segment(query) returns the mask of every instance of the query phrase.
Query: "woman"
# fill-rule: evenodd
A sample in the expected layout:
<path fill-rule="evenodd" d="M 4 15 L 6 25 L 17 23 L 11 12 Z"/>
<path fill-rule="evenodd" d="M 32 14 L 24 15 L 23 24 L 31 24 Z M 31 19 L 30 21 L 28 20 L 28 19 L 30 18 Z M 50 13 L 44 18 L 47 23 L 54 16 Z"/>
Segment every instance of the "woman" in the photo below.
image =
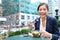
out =
<path fill-rule="evenodd" d="M 42 3 L 38 6 L 37 10 L 40 16 L 40 18 L 36 19 L 34 24 L 32 23 L 27 24 L 31 27 L 33 28 L 31 29 L 40 30 L 42 32 L 43 36 L 51 39 L 52 40 L 58 40 L 59 36 L 59 32 L 56 19 L 48 16 L 47 14 L 49 10 L 48 7 L 49 6 L 45 3 Z"/>

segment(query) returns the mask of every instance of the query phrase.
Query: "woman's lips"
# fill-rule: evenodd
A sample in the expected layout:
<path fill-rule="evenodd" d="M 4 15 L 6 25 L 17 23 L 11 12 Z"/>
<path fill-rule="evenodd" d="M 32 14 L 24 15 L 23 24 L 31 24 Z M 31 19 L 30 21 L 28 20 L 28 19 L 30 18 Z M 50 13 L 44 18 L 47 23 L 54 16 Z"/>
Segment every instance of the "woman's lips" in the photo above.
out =
<path fill-rule="evenodd" d="M 42 15 L 47 15 L 45 13 L 41 13 L 43 14 L 39 14 Z"/>

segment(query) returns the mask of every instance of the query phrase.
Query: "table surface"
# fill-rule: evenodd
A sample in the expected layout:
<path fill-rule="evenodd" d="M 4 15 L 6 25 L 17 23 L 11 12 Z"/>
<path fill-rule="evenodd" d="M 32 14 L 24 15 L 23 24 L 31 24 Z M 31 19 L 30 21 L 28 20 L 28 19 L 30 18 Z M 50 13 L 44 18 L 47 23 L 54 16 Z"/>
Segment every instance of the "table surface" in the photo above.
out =
<path fill-rule="evenodd" d="M 42 37 L 36 38 L 27 36 L 17 35 L 18 36 L 14 36 L 4 39 L 5 40 L 50 40 L 47 38 L 40 38 Z"/>

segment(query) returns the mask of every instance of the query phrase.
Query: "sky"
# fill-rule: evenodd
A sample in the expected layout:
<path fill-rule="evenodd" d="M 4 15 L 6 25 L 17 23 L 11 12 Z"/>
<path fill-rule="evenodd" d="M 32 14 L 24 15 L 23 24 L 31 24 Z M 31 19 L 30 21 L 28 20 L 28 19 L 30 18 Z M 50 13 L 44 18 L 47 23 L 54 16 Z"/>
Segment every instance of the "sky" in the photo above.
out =
<path fill-rule="evenodd" d="M 37 1 L 48 3 L 48 1 L 46 0 L 31 0 L 31 3 L 35 3 Z"/>
<path fill-rule="evenodd" d="M 1 0 L 0 0 L 0 4 L 1 4 Z"/>

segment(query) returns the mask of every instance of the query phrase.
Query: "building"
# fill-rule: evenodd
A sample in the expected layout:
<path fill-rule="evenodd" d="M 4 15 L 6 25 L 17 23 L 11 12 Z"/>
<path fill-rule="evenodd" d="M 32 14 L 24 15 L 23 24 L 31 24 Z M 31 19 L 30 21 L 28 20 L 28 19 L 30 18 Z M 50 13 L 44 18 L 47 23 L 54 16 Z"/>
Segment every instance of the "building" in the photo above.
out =
<path fill-rule="evenodd" d="M 20 24 L 24 23 L 26 25 L 29 23 L 27 22 L 32 22 L 34 20 L 38 17 L 40 16 L 38 16 L 37 7 L 40 3 L 39 1 L 36 2 L 32 4 L 31 1 L 32 0 L 19 0 L 19 16 L 20 14 L 19 18 L 20 22 L 19 21 Z"/>
<path fill-rule="evenodd" d="M 8 16 L 6 15 L 14 14 L 18 12 L 19 12 L 19 3 L 18 5 L 19 1 L 20 0 L 2 0 L 2 4 L 4 9 L 5 9 L 3 12 L 3 16 Z"/>
<path fill-rule="evenodd" d="M 59 14 L 59 21 L 60 19 L 60 0 L 58 0 L 58 4 L 59 6 L 58 10 Z"/>
<path fill-rule="evenodd" d="M 60 4 L 59 0 L 48 0 L 49 10 L 49 14 L 51 11 L 51 16 L 54 17 L 59 16 L 60 15 L 59 12 L 60 14 L 59 4 L 60 6 L 59 2 Z M 58 10 L 58 15 L 56 15 L 56 10 Z M 60 18 L 59 17 L 59 19 L 60 19 Z"/>
<path fill-rule="evenodd" d="M 20 10 L 19 11 L 23 13 L 29 13 L 29 10 L 30 0 L 19 0 L 19 8 Z"/>
<path fill-rule="evenodd" d="M 3 2 L 2 2 L 4 6 L 4 9 L 6 6 L 6 11 L 5 9 L 3 13 L 4 15 L 8 20 L 7 23 L 8 24 L 12 23 L 12 25 L 16 25 L 14 26 L 19 25 L 21 26 L 23 22 L 26 26 L 28 23 L 28 22 L 32 22 L 34 20 L 39 17 L 37 10 L 37 6 L 41 3 L 38 1 L 32 4 L 31 1 L 32 0 L 3 0 Z M 17 7 L 16 6 L 14 3 L 18 3 Z M 14 11 L 14 7 L 16 9 L 17 8 L 17 10 Z M 7 7 L 7 5 L 8 5 L 8 6 Z"/>
<path fill-rule="evenodd" d="M 48 15 L 50 16 L 54 16 L 52 15 L 53 11 L 52 13 L 53 8 L 52 10 L 52 4 L 53 6 L 52 0 L 48 0 L 49 11 Z"/>
<path fill-rule="evenodd" d="M 2 0 L 2 4 L 4 9 L 2 14 L 3 14 L 4 17 L 7 18 L 7 22 L 4 23 L 7 25 L 11 25 L 9 24 L 14 25 L 15 25 L 17 20 L 19 19 L 16 20 L 16 16 L 19 12 L 19 0 Z"/>
<path fill-rule="evenodd" d="M 0 25 L 2 25 L 5 20 L 6 22 L 6 18 L 2 16 L 4 15 L 1 13 L 3 13 L 3 9 L 2 0 L 0 0 Z"/>
<path fill-rule="evenodd" d="M 3 10 L 2 4 L 2 0 L 0 0 L 0 17 L 2 17 L 2 13 L 3 11 L 2 8 Z"/>

